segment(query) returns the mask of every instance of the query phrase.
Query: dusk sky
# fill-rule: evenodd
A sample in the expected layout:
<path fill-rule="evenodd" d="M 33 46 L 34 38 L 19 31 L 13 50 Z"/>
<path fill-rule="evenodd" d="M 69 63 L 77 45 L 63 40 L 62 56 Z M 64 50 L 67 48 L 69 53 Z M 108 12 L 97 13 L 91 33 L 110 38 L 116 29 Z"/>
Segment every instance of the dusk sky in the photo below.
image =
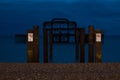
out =
<path fill-rule="evenodd" d="M 78 23 L 78 27 L 85 27 L 87 31 L 88 24 L 89 25 L 94 25 L 96 29 L 102 29 L 106 35 L 120 35 L 120 4 L 119 6 L 120 2 L 119 0 L 0 0 L 0 29 L 1 27 L 0 35 L 13 35 L 17 33 L 26 33 L 26 30 L 31 29 L 33 25 L 39 25 L 41 30 L 42 28 L 42 23 L 45 21 L 49 21 L 54 18 L 66 18 L 72 21 L 76 21 Z"/>

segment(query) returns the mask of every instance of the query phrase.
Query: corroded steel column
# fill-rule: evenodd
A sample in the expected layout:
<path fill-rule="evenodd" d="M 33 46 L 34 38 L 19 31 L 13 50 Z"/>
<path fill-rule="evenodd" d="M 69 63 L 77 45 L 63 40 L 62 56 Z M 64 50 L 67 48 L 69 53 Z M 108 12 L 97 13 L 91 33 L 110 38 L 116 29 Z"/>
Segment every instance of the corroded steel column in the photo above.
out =
<path fill-rule="evenodd" d="M 44 63 L 48 63 L 48 30 L 44 28 L 43 32 L 44 30 Z"/>
<path fill-rule="evenodd" d="M 88 33 L 89 31 L 88 36 L 88 62 L 94 62 L 94 30 L 93 26 L 89 25 L 91 26 L 88 26 Z"/>
<path fill-rule="evenodd" d="M 34 56 L 33 53 L 34 55 L 33 48 L 33 40 L 34 42 L 33 38 L 34 34 L 33 36 L 33 30 L 28 30 L 27 33 L 27 62 L 30 63 L 34 61 Z"/>
<path fill-rule="evenodd" d="M 98 62 L 102 62 L 102 31 L 100 30 L 95 30 L 96 41 L 95 42 L 95 62 L 100 63 Z"/>
<path fill-rule="evenodd" d="M 75 38 L 76 50 L 76 62 L 79 62 L 79 31 L 77 27 L 75 33 Z"/>
<path fill-rule="evenodd" d="M 53 58 L 53 30 L 51 28 L 50 33 L 50 62 L 52 62 Z"/>
<path fill-rule="evenodd" d="M 39 26 L 34 26 L 34 30 L 33 34 L 34 34 L 33 38 L 34 42 L 33 40 L 33 45 L 34 49 L 33 47 L 34 55 L 33 53 L 34 57 L 34 62 L 39 62 Z"/>
<path fill-rule="evenodd" d="M 80 28 L 79 33 L 80 31 L 80 41 L 79 39 L 80 43 L 80 62 L 84 63 L 85 61 L 85 29 L 84 28 Z"/>

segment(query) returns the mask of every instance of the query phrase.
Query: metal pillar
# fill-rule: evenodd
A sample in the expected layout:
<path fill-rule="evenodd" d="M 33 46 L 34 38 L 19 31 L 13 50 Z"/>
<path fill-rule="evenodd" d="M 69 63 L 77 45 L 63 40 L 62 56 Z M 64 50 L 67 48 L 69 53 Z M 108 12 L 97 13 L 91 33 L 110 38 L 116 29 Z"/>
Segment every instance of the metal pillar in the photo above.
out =
<path fill-rule="evenodd" d="M 50 62 L 52 62 L 53 56 L 53 30 L 51 28 L 50 33 L 50 57 L 49 55 L 50 59 Z"/>
<path fill-rule="evenodd" d="M 27 37 L 27 60 L 28 64 L 30 62 L 39 62 L 39 26 L 34 26 L 34 30 L 28 30 L 27 35 L 28 39 Z"/>
<path fill-rule="evenodd" d="M 27 62 L 29 63 L 35 61 L 33 60 L 34 58 L 33 55 L 34 57 L 33 53 L 34 55 L 33 50 L 33 36 L 32 36 L 34 31 L 32 30 L 28 30 L 27 33 L 27 38 L 28 36 L 27 41 Z M 32 35 L 31 36 L 31 34 L 32 34 Z M 30 35 L 30 36 L 29 37 L 29 35 Z M 30 41 L 30 39 L 31 39 L 31 40 Z"/>
<path fill-rule="evenodd" d="M 80 43 L 80 62 L 83 63 L 85 62 L 85 29 L 84 28 L 80 28 L 80 41 L 79 39 Z"/>
<path fill-rule="evenodd" d="M 95 62 L 99 63 L 100 62 L 101 64 L 102 60 L 102 31 L 100 30 L 95 30 L 96 39 L 95 44 Z"/>
<path fill-rule="evenodd" d="M 79 33 L 78 29 L 76 29 L 75 34 L 75 40 L 76 44 L 75 42 L 76 46 L 76 62 L 79 62 Z"/>
<path fill-rule="evenodd" d="M 33 35 L 34 33 L 33 40 L 34 40 L 33 43 L 33 49 L 34 55 L 33 53 L 34 57 L 34 62 L 39 62 L 39 26 L 34 26 L 34 30 Z"/>
<path fill-rule="evenodd" d="M 44 63 L 48 63 L 48 30 L 44 28 Z"/>
<path fill-rule="evenodd" d="M 93 26 L 89 25 L 91 26 L 88 26 L 88 30 L 89 28 L 88 33 L 89 31 L 88 38 L 88 62 L 94 62 L 94 30 Z"/>

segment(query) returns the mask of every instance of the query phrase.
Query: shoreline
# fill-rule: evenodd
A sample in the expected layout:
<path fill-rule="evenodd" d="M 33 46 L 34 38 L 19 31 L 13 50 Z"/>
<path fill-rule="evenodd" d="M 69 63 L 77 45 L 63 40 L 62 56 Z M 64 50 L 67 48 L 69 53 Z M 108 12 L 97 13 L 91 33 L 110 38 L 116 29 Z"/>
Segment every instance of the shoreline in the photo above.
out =
<path fill-rule="evenodd" d="M 80 63 L 64 64 L 46 63 L 42 64 L 38 63 L 0 63 L 0 80 L 76 80 L 74 79 L 79 80 L 104 80 L 102 79 L 107 80 L 119 80 L 120 78 L 120 63 Z"/>

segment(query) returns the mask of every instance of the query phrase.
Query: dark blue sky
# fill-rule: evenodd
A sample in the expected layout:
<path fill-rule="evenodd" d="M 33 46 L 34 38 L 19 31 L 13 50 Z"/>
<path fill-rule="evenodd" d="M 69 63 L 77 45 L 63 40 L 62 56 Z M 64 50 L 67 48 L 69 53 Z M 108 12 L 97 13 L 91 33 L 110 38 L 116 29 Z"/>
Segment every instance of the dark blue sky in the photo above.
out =
<path fill-rule="evenodd" d="M 78 27 L 86 27 L 90 24 L 94 25 L 96 29 L 102 29 L 105 33 L 106 34 L 116 35 L 120 35 L 120 4 L 119 6 L 120 2 L 119 0 L 0 0 L 0 34 L 3 35 L 13 35 L 17 33 L 25 33 L 27 29 L 31 29 L 33 25 L 39 25 L 41 30 L 42 28 L 42 23 L 45 21 L 51 20 L 53 18 L 58 17 L 62 17 L 67 18 L 70 20 L 75 21 L 78 23 Z"/>

